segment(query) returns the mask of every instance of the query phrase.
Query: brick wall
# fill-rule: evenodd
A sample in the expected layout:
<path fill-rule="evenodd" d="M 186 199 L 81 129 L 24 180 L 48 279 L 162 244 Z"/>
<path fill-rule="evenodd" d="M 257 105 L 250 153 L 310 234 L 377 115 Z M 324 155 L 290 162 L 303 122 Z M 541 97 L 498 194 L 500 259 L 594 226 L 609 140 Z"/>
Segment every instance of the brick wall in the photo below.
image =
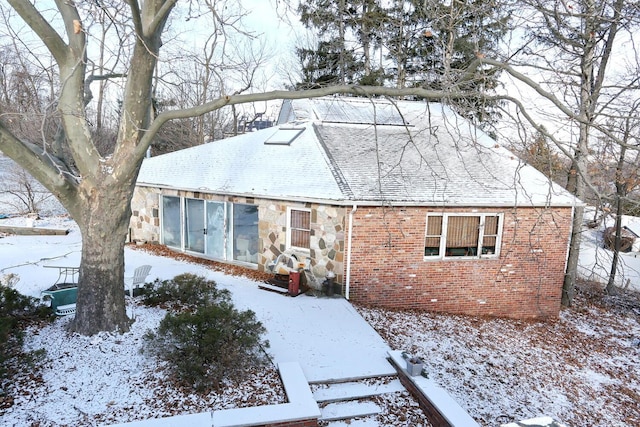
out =
<path fill-rule="evenodd" d="M 367 305 L 403 309 L 417 309 L 475 315 L 487 315 L 520 318 L 540 318 L 558 316 L 572 212 L 571 208 L 538 209 L 534 208 L 502 209 L 457 208 L 453 209 L 359 207 L 354 215 L 351 262 L 350 300 Z M 284 203 L 265 200 L 253 200 L 164 190 L 165 194 L 255 204 L 259 205 L 261 248 L 258 266 L 261 270 L 284 249 L 286 228 L 286 206 L 303 206 L 312 210 L 312 269 L 320 283 L 329 269 L 337 274 L 336 283 L 343 283 L 347 255 L 346 244 L 349 209 L 311 204 Z M 424 239 L 427 212 L 448 213 L 502 213 L 504 221 L 500 256 L 496 259 L 424 260 Z M 137 188 L 132 207 L 131 235 L 133 239 L 152 241 L 159 239 L 159 189 Z"/>
<path fill-rule="evenodd" d="M 487 315 L 520 318 L 540 318 L 558 316 L 572 212 L 570 208 L 541 209 L 521 208 L 508 210 L 492 209 L 451 209 L 359 207 L 354 217 L 350 290 L 350 299 L 361 304 L 401 309 L 417 309 L 475 315 Z M 497 259 L 424 260 L 424 237 L 426 225 L 426 215 L 429 211 L 444 213 L 487 212 L 504 214 L 501 254 Z"/>

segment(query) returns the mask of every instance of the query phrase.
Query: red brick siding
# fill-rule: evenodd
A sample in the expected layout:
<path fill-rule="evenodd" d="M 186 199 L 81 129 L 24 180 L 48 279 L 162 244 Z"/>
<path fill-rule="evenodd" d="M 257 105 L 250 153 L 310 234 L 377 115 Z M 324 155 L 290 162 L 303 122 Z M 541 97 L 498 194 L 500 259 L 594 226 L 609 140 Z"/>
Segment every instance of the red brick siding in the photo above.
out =
<path fill-rule="evenodd" d="M 521 208 L 508 210 L 492 209 L 432 209 L 416 207 L 402 208 L 359 207 L 354 216 L 351 263 L 350 298 L 354 302 L 375 306 L 403 309 L 418 309 L 474 315 L 487 315 L 520 318 L 542 318 L 558 316 L 572 212 L 570 208 L 539 209 Z M 427 212 L 453 213 L 474 212 L 503 213 L 502 248 L 498 259 L 464 260 L 424 260 L 424 240 Z"/>

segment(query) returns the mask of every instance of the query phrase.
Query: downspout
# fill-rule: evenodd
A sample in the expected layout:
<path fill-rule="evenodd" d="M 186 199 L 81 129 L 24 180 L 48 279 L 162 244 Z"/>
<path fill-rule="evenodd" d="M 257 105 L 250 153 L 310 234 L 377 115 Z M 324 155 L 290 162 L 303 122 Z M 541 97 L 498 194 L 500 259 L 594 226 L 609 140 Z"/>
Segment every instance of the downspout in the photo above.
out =
<path fill-rule="evenodd" d="M 353 217 L 357 210 L 357 206 L 358 205 L 354 204 L 352 209 L 349 214 L 349 223 L 347 247 L 347 262 L 345 278 L 345 298 L 349 301 L 350 289 L 350 277 L 351 263 L 352 241 Z"/>

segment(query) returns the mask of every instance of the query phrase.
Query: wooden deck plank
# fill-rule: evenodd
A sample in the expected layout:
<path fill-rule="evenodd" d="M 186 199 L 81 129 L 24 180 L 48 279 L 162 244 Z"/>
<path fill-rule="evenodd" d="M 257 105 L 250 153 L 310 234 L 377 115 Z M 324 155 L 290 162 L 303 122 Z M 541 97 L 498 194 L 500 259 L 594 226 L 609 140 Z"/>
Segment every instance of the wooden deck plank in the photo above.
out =
<path fill-rule="evenodd" d="M 0 225 L 0 232 L 17 235 L 67 235 L 70 231 L 67 229 L 44 228 L 42 227 L 30 227 L 8 226 Z"/>

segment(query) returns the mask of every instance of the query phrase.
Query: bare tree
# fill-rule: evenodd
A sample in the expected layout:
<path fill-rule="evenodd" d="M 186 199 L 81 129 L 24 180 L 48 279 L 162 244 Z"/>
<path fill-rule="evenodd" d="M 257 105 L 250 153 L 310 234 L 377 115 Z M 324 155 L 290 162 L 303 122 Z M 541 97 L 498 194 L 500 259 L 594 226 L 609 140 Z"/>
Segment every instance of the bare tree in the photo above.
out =
<path fill-rule="evenodd" d="M 610 64 L 614 58 L 616 43 L 620 38 L 626 36 L 632 39 L 634 30 L 638 25 L 638 8 L 621 0 L 583 0 L 570 3 L 552 0 L 528 0 L 523 2 L 521 11 L 527 13 L 525 26 L 527 30 L 523 45 L 512 55 L 511 62 L 513 66 L 519 65 L 531 69 L 542 78 L 538 83 L 530 85 L 547 100 L 552 100 L 552 105 L 559 109 L 561 115 L 576 123 L 577 132 L 566 136 L 570 143 L 546 131 L 540 124 L 536 125 L 538 130 L 545 133 L 571 161 L 566 187 L 579 199 L 584 199 L 591 185 L 588 173 L 590 152 L 596 132 L 604 134 L 623 145 L 622 141 L 610 132 L 603 123 L 612 102 L 631 90 L 637 89 L 637 75 L 617 73 L 611 69 Z M 568 263 L 562 298 L 563 305 L 570 305 L 573 299 L 579 253 L 584 207 L 578 205 L 575 210 Z"/>
<path fill-rule="evenodd" d="M 3 185 L 0 192 L 11 196 L 10 198 L 5 198 L 5 203 L 11 206 L 12 210 L 20 214 L 31 213 L 39 213 L 42 203 L 51 198 L 52 194 L 28 173 L 22 168 L 14 164 L 3 175 Z"/>
<path fill-rule="evenodd" d="M 130 323 L 125 312 L 123 279 L 124 273 L 124 245 L 131 212 L 130 204 L 137 175 L 145 153 L 164 125 L 171 121 L 188 119 L 210 113 L 227 106 L 278 99 L 297 99 L 343 93 L 371 96 L 380 95 L 396 97 L 415 96 L 428 100 L 450 100 L 474 98 L 479 94 L 464 89 L 464 84 L 479 67 L 493 67 L 497 70 L 503 70 L 546 96 L 563 113 L 586 127 L 594 125 L 587 111 L 576 113 L 555 97 L 553 91 L 545 91 L 540 85 L 503 62 L 479 57 L 444 90 L 433 90 L 422 87 L 408 88 L 393 88 L 341 85 L 304 91 L 276 91 L 240 94 L 233 92 L 187 107 L 178 107 L 158 112 L 152 109 L 156 88 L 158 64 L 162 61 L 161 48 L 170 16 L 176 11 L 177 0 L 128 0 L 115 27 L 119 43 L 131 46 L 131 54 L 127 59 L 117 132 L 112 150 L 103 154 L 97 147 L 86 108 L 86 85 L 89 73 L 90 27 L 84 22 L 92 22 L 95 12 L 89 9 L 79 9 L 78 3 L 55 0 L 55 9 L 45 9 L 50 3 L 8 0 L 8 4 L 24 21 L 32 32 L 24 38 L 37 38 L 53 58 L 59 73 L 55 104 L 60 130 L 54 139 L 64 145 L 65 151 L 51 151 L 51 139 L 44 138 L 41 146 L 22 138 L 7 126 L 5 116 L 0 123 L 0 149 L 23 167 L 57 197 L 79 226 L 83 239 L 76 316 L 70 327 L 82 334 L 89 335 L 105 330 L 127 331 Z M 189 19 L 206 15 L 222 25 L 216 2 L 192 2 L 186 15 Z M 520 101 L 506 94 L 486 98 L 492 101 L 507 99 L 522 107 Z M 96 7 L 109 8 L 108 3 L 96 2 Z M 541 127 L 536 120 L 528 116 L 534 126 Z M 577 172 L 582 173 L 583 165 L 578 161 Z"/>
<path fill-rule="evenodd" d="M 617 161 L 615 165 L 615 174 L 613 179 L 615 191 L 612 197 L 612 203 L 615 208 L 615 224 L 614 228 L 615 232 L 613 255 L 609 277 L 606 287 L 606 292 L 611 295 L 617 294 L 616 279 L 622 241 L 622 219 L 625 208 L 625 202 L 631 192 L 640 186 L 640 166 L 638 162 L 640 158 L 640 142 L 638 136 L 638 127 L 640 123 L 637 112 L 640 106 L 640 100 L 631 103 L 630 114 L 625 114 L 621 121 L 614 120 L 611 124 L 613 129 L 619 134 L 620 145 L 616 144 L 614 149 L 617 154 Z"/>
<path fill-rule="evenodd" d="M 61 130 L 55 138 L 63 143 L 67 152 L 52 152 L 47 141 L 41 147 L 16 135 L 4 123 L 0 123 L 0 149 L 26 169 L 55 195 L 78 224 L 83 240 L 76 316 L 70 327 L 82 334 L 91 335 L 103 330 L 127 331 L 130 324 L 125 312 L 123 279 L 124 275 L 124 246 L 130 215 L 130 203 L 138 171 L 147 149 L 164 124 L 171 120 L 200 116 L 228 105 L 276 99 L 313 97 L 334 93 L 386 94 L 403 96 L 414 92 L 379 88 L 363 88 L 352 86 L 340 86 L 303 92 L 276 91 L 242 95 L 228 95 L 188 108 L 165 111 L 154 116 L 152 106 L 156 66 L 160 57 L 161 37 L 178 0 L 148 0 L 141 4 L 134 0 L 128 0 L 128 20 L 119 24 L 121 37 L 129 36 L 133 47 L 126 74 L 117 136 L 112 152 L 103 154 L 98 149 L 92 135 L 90 122 L 86 112 L 85 89 L 87 78 L 89 36 L 81 12 L 92 18 L 91 11 L 81 11 L 75 3 L 57 0 L 55 11 L 39 9 L 29 1 L 9 0 L 10 5 L 24 21 L 54 59 L 59 71 L 60 83 L 57 94 L 56 107 Z M 442 97 L 440 93 L 423 89 L 417 92 L 426 98 Z M 53 12 L 55 19 L 46 19 Z"/>

